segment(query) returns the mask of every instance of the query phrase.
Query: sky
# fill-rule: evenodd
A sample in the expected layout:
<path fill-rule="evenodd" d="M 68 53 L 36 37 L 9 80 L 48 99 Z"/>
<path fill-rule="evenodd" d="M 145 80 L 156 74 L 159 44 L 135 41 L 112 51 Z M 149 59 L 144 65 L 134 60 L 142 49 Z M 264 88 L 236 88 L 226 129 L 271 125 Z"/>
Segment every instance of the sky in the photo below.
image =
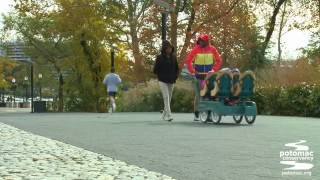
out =
<path fill-rule="evenodd" d="M 9 5 L 12 4 L 13 4 L 14 1 L 12 0 L 0 0 L 0 13 L 5 13 L 9 11 L 10 9 Z"/>
<path fill-rule="evenodd" d="M 2 14 L 4 14 L 10 11 L 11 7 L 10 9 L 10 4 L 13 4 L 14 1 L 12 0 L 0 0 L 0 27 L 2 27 L 2 23 L 3 19 L 2 18 Z"/>
<path fill-rule="evenodd" d="M 298 30 L 296 29 L 297 30 L 292 30 L 283 35 L 282 40 L 281 38 L 282 44 L 282 49 L 283 53 L 282 57 L 285 59 L 296 59 L 301 55 L 301 51 L 298 50 L 301 48 L 307 47 L 311 37 L 311 33 L 310 32 Z M 273 56 L 277 56 L 278 53 L 276 41 L 276 33 L 272 34 L 274 35 L 272 39 L 274 42 L 274 44 L 271 49 L 271 54 L 272 52 Z"/>
<path fill-rule="evenodd" d="M 310 39 L 311 34 L 309 32 L 297 30 L 293 30 L 288 32 L 282 37 L 283 47 L 282 45 L 283 54 L 283 58 L 286 59 L 295 59 L 300 56 L 300 52 L 297 50 L 304 47 L 306 47 Z M 0 0 L 0 14 L 6 13 L 10 11 L 11 7 L 10 6 L 15 2 L 12 0 Z M 271 46 L 271 54 L 275 56 L 276 56 L 277 52 L 277 46 L 275 42 L 272 48 Z M 0 16 L 0 28 L 2 25 L 2 19 Z M 273 39 L 277 39 L 275 37 L 276 32 L 274 32 L 274 33 Z"/>

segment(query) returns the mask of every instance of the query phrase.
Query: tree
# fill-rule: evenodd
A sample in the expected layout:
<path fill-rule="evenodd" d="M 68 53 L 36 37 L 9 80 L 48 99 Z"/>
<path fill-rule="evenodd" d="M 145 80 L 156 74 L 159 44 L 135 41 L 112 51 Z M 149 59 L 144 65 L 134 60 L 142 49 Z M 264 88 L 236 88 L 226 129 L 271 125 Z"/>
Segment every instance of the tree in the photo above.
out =
<path fill-rule="evenodd" d="M 187 26 L 185 30 L 184 41 L 180 54 L 179 61 L 180 66 L 182 66 L 187 54 L 187 50 L 190 48 L 190 44 L 192 39 L 198 32 L 205 31 L 205 26 L 208 24 L 213 23 L 224 17 L 229 15 L 239 2 L 239 0 L 225 0 L 227 1 L 220 2 L 216 2 L 212 1 L 205 3 L 203 3 L 199 1 L 194 1 L 191 5 L 190 3 L 188 8 L 187 8 L 189 16 L 188 19 Z M 221 7 L 222 11 L 218 11 L 216 10 L 220 10 Z M 226 4 L 226 6 L 223 5 Z"/>
<path fill-rule="evenodd" d="M 286 23 L 285 21 L 286 17 L 285 17 L 287 13 L 287 1 L 285 1 L 284 4 L 283 8 L 281 12 L 281 18 L 279 26 L 278 41 L 278 59 L 277 57 L 278 62 L 280 62 L 282 57 L 281 41 L 281 39 L 284 27 Z"/>
<path fill-rule="evenodd" d="M 276 26 L 278 26 L 278 38 L 277 42 L 278 48 L 278 59 L 277 57 L 278 62 L 281 60 L 282 56 L 281 41 L 281 37 L 286 33 L 294 29 L 301 29 L 299 30 L 312 29 L 317 28 L 317 25 L 319 18 L 316 13 L 314 13 L 315 10 L 318 6 L 318 2 L 314 1 L 287 0 L 288 1 L 285 1 L 281 9 L 280 10 L 280 18 L 279 22 L 276 23 Z M 312 15 L 316 18 L 310 18 L 311 16 Z M 309 6 L 312 5 L 314 6 Z"/>
<path fill-rule="evenodd" d="M 264 23 L 266 34 L 261 49 L 263 56 L 265 56 L 272 36 L 275 29 L 278 33 L 277 40 L 278 38 L 278 62 L 281 58 L 282 53 L 281 48 L 281 36 L 285 33 L 293 29 L 312 29 L 317 29 L 319 26 L 320 18 L 319 14 L 320 10 L 320 4 L 318 0 L 273 0 L 271 1 L 257 0 L 250 4 L 254 5 L 253 6 L 252 11 L 257 12 L 258 10 L 258 15 L 262 16 L 267 18 Z M 280 14 L 280 20 L 278 17 Z"/>
<path fill-rule="evenodd" d="M 313 35 L 309 44 L 307 48 L 303 49 L 303 54 L 311 60 L 311 62 L 318 66 L 320 65 L 320 34 L 320 30 L 314 34 Z"/>
<path fill-rule="evenodd" d="M 42 57 L 42 59 L 45 59 L 45 62 L 37 62 L 45 64 L 47 62 L 51 64 L 53 69 L 55 69 L 56 73 L 59 78 L 59 88 L 58 92 L 59 106 L 59 111 L 63 111 L 63 85 L 64 83 L 62 74 L 63 70 L 63 62 L 65 58 L 65 51 L 62 52 L 65 46 L 61 40 L 62 39 L 55 39 L 54 37 L 50 38 L 46 38 L 46 36 L 41 36 L 41 33 L 37 34 L 31 31 L 36 29 L 40 27 L 34 27 L 35 23 L 31 20 L 27 18 L 23 18 L 19 19 L 18 17 L 7 17 L 6 21 L 6 25 L 13 25 L 12 30 L 15 30 L 23 36 L 24 40 L 30 48 L 28 53 L 36 62 L 38 57 Z M 38 36 L 39 38 L 34 38 Z"/>
<path fill-rule="evenodd" d="M 87 110 L 91 108 L 92 111 L 95 111 L 100 95 L 97 91 L 102 91 L 103 86 L 101 84 L 103 66 L 108 63 L 101 63 L 105 61 L 105 51 L 103 43 L 105 39 L 105 26 L 101 12 L 101 4 L 97 1 L 93 0 L 89 1 L 74 1 L 58 0 L 52 1 L 48 0 L 46 1 L 34 1 L 27 3 L 24 1 L 17 1 L 15 8 L 15 14 L 6 17 L 5 26 L 6 30 L 15 30 L 30 47 L 29 53 L 35 60 L 39 64 L 45 64 L 50 63 L 56 71 L 59 86 L 58 91 L 59 111 L 63 111 L 64 105 L 64 87 L 71 86 L 77 86 L 77 96 L 87 100 L 80 103 L 88 105 Z M 67 85 L 65 79 L 73 73 L 78 77 L 75 78 L 83 83 L 72 84 L 73 80 Z M 89 91 L 81 87 L 87 85 L 81 81 L 88 81 L 91 87 Z M 84 7 L 92 7 L 90 8 L 82 8 Z"/>
<path fill-rule="evenodd" d="M 236 11 L 241 13 L 240 9 L 246 11 L 242 14 L 248 13 L 248 9 L 245 9 L 244 3 L 240 1 L 236 0 L 227 0 L 218 2 L 214 1 L 198 1 L 174 0 L 171 5 L 172 5 L 174 10 L 169 13 L 170 17 L 169 38 L 174 46 L 177 47 L 177 53 L 179 61 L 180 66 L 182 66 L 185 60 L 188 51 L 194 43 L 195 36 L 199 33 L 207 33 L 212 34 L 212 32 L 216 33 L 223 29 L 223 23 L 227 18 L 232 19 L 233 16 L 236 16 L 236 18 L 240 18 L 241 14 L 233 13 Z M 160 33 L 160 26 L 159 17 L 161 10 L 153 7 L 151 18 L 147 22 L 158 28 L 158 33 Z M 223 34 L 213 34 L 214 36 L 214 43 L 219 45 L 218 49 L 222 51 L 224 50 L 219 42 L 220 38 L 215 37 L 226 37 L 231 35 L 229 34 L 222 35 Z M 232 27 L 236 30 L 242 30 L 245 25 L 241 27 Z M 246 17 L 250 16 L 248 22 L 253 23 L 251 14 Z M 225 23 L 225 25 L 230 25 L 231 21 L 229 23 Z M 227 50 L 227 53 L 231 54 L 228 50 L 232 49 L 231 48 Z M 240 3 L 243 6 L 239 6 Z M 153 32 L 148 34 L 154 34 Z M 249 25 L 252 27 L 252 24 Z M 238 25 L 240 26 L 240 22 Z M 235 10 L 238 9 L 239 11 Z"/>
<path fill-rule="evenodd" d="M 0 89 L 5 89 L 10 87 L 11 85 L 11 81 L 13 78 L 13 72 L 14 68 L 18 65 L 14 62 L 9 60 L 2 57 L 0 57 Z"/>
<path fill-rule="evenodd" d="M 68 95 L 72 97 L 68 103 L 79 108 L 84 111 L 96 111 L 98 108 L 98 99 L 100 98 L 102 89 L 102 66 L 106 65 L 105 53 L 105 48 L 103 43 L 107 34 L 105 29 L 106 27 L 101 10 L 101 5 L 98 1 L 94 0 L 87 1 L 83 0 L 79 1 L 75 1 L 57 0 L 57 5 L 59 8 L 56 15 L 56 23 L 60 25 L 58 29 L 68 40 L 69 38 L 71 44 L 70 49 L 72 57 L 68 58 L 67 65 L 70 76 L 67 91 Z M 76 101 L 76 99 L 81 99 L 81 101 Z M 72 84 L 72 82 L 77 82 L 76 84 Z"/>
<path fill-rule="evenodd" d="M 109 27 L 111 27 L 112 31 L 117 33 L 113 34 L 112 39 L 116 42 L 121 43 L 125 42 L 127 46 L 131 50 L 133 59 L 132 58 L 134 74 L 138 82 L 145 80 L 145 74 L 146 68 L 145 57 L 142 51 L 143 48 L 141 43 L 142 31 L 149 25 L 144 23 L 148 13 L 149 13 L 149 9 L 152 4 L 152 1 L 139 0 L 135 1 L 130 0 L 120 1 L 115 1 L 104 1 L 105 6 L 106 10 L 105 12 L 106 19 L 109 19 Z"/>
<path fill-rule="evenodd" d="M 13 76 L 13 71 L 17 64 L 15 63 L 14 62 L 2 57 L 0 57 L 0 98 L 4 103 L 4 98 L 3 93 L 11 87 L 13 86 L 12 82 Z"/>
<path fill-rule="evenodd" d="M 268 24 L 267 31 L 264 42 L 263 41 L 262 50 L 262 55 L 265 55 L 266 50 L 269 42 L 274 31 L 275 26 L 276 22 L 276 19 L 279 13 L 281 6 L 288 0 L 278 0 L 274 5 L 274 7 L 272 15 Z"/>

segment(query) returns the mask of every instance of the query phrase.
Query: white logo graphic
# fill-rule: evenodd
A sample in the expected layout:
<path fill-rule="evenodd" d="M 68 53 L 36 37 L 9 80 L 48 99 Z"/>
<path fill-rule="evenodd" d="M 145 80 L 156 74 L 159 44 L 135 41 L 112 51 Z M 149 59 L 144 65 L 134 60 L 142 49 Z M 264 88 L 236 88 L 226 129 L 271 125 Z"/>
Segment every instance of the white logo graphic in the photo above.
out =
<path fill-rule="evenodd" d="M 288 143 L 284 145 L 287 147 L 295 148 L 292 150 L 280 151 L 280 156 L 281 160 L 280 163 L 284 165 L 288 165 L 292 167 L 287 167 L 282 170 L 287 170 L 282 172 L 282 175 L 310 175 L 311 177 L 311 172 L 305 171 L 311 169 L 315 166 L 311 163 L 308 163 L 313 161 L 314 157 L 313 158 L 314 153 L 313 151 L 309 151 L 309 146 L 305 145 L 300 145 L 300 144 L 308 142 L 305 140 L 300 140 L 300 141 L 293 143 Z"/>
<path fill-rule="evenodd" d="M 298 163 L 295 161 L 282 161 L 279 163 L 289 165 L 293 165 L 293 167 L 283 169 L 286 170 L 308 170 L 312 168 L 313 168 L 313 164 L 307 163 Z"/>
<path fill-rule="evenodd" d="M 289 143 L 285 144 L 285 146 L 290 147 L 295 147 L 297 151 L 308 151 L 309 149 L 309 147 L 304 145 L 296 145 L 299 144 L 307 142 L 306 140 L 300 140 L 299 142 L 293 143 Z"/>

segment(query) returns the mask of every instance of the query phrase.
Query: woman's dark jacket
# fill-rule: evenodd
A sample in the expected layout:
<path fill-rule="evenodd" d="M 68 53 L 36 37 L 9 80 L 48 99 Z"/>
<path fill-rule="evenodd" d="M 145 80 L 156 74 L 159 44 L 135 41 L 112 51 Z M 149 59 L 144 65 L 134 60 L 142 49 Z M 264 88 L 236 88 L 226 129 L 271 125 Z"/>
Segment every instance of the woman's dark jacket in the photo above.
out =
<path fill-rule="evenodd" d="M 166 83 L 170 83 L 171 84 L 175 83 L 178 77 L 179 69 L 176 56 L 175 55 L 171 55 L 169 58 L 165 56 L 165 52 L 164 54 L 163 50 L 161 54 L 157 56 L 153 71 L 157 76 L 159 81 Z"/>

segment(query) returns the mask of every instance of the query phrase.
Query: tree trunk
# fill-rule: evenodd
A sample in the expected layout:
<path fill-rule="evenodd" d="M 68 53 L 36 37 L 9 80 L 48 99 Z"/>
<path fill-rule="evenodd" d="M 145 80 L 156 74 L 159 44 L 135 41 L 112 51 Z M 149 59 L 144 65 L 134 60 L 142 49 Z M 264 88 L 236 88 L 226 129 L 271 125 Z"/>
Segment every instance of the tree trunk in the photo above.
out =
<path fill-rule="evenodd" d="M 318 22 L 320 25 L 320 0 L 318 0 Z"/>
<path fill-rule="evenodd" d="M 281 41 L 281 30 L 279 31 L 278 40 L 278 55 L 277 60 L 280 65 L 281 58 L 282 60 L 282 56 Z"/>
<path fill-rule="evenodd" d="M 283 12 L 282 12 L 280 24 L 278 38 L 278 56 L 277 60 L 280 65 L 280 62 L 282 58 L 281 40 L 283 30 L 284 26 L 284 19 L 286 12 L 286 1 L 284 4 Z"/>
<path fill-rule="evenodd" d="M 92 80 L 94 83 L 94 88 L 97 89 L 101 81 L 100 75 L 99 66 L 95 65 L 97 64 L 96 62 L 100 55 L 98 52 L 94 52 L 97 51 L 99 51 L 98 42 L 95 40 L 93 40 L 92 47 L 89 46 L 87 40 L 85 40 L 85 33 L 83 33 L 81 38 L 80 43 L 81 46 L 87 61 L 89 65 L 90 71 L 92 74 Z"/>
<path fill-rule="evenodd" d="M 133 53 L 134 61 L 134 70 L 137 81 L 140 82 L 144 80 L 144 71 L 143 64 L 144 60 L 142 55 L 140 51 L 140 47 L 139 46 L 140 44 L 137 31 L 137 19 L 134 14 L 135 12 L 133 5 L 133 2 L 130 0 L 128 0 L 128 21 L 130 29 L 131 43 Z"/>
<path fill-rule="evenodd" d="M 190 40 L 191 40 L 193 35 L 192 30 L 192 26 L 195 20 L 195 11 L 193 7 L 191 10 L 191 14 L 188 24 L 187 29 L 185 35 L 185 39 L 184 44 L 180 53 L 179 62 L 179 66 L 180 68 L 183 67 L 185 60 L 187 56 L 187 50 L 190 44 Z"/>
<path fill-rule="evenodd" d="M 171 38 L 171 42 L 175 49 L 176 47 L 177 49 L 177 35 L 178 21 L 177 23 L 178 12 L 174 12 L 172 13 L 171 14 L 171 32 L 170 36 Z"/>
<path fill-rule="evenodd" d="M 95 105 L 92 110 L 92 111 L 96 112 L 99 106 L 99 97 L 97 91 L 98 90 L 102 80 L 100 76 L 100 64 L 99 66 L 95 65 L 99 63 L 96 62 L 98 58 L 99 59 L 100 54 L 99 52 L 98 41 L 94 40 L 91 46 L 89 46 L 87 40 L 85 40 L 85 35 L 83 32 L 82 36 L 82 40 L 81 38 L 80 43 L 81 46 L 87 61 L 89 65 L 89 67 L 92 77 L 92 79 L 91 79 L 94 84 L 94 88 L 93 91 L 94 97 L 91 97 L 94 99 Z"/>
<path fill-rule="evenodd" d="M 279 0 L 276 5 L 274 10 L 273 13 L 272 17 L 270 19 L 269 26 L 266 37 L 262 46 L 262 50 L 261 52 L 264 57 L 265 55 L 265 53 L 269 42 L 273 33 L 276 21 L 276 18 L 282 5 L 285 1 L 288 1 L 286 0 Z"/>
<path fill-rule="evenodd" d="M 177 0 L 176 3 L 175 11 L 171 13 L 171 32 L 170 36 L 172 45 L 176 48 L 177 48 L 177 37 L 178 21 L 179 9 L 181 1 L 182 0 Z"/>
<path fill-rule="evenodd" d="M 224 52 L 228 52 L 227 47 L 227 40 L 228 32 L 226 30 L 225 25 L 225 21 L 222 21 L 222 30 L 223 34 L 222 41 L 222 48 L 224 48 L 220 50 L 221 52 L 220 51 L 221 55 L 222 67 L 229 67 L 230 65 L 230 63 L 228 61 L 227 54 L 225 53 L 221 53 Z"/>
<path fill-rule="evenodd" d="M 141 53 L 140 52 L 139 43 L 140 45 L 139 40 L 137 34 L 136 27 L 132 25 L 130 25 L 130 31 L 132 39 L 131 46 L 132 44 L 133 55 L 135 63 L 134 64 L 134 69 L 135 75 L 138 81 L 139 82 L 144 80 L 144 74 L 143 61 L 143 57 Z"/>
<path fill-rule="evenodd" d="M 58 112 L 63 112 L 64 108 L 63 93 L 63 87 L 64 83 L 63 76 L 61 72 L 59 72 L 59 80 L 58 95 Z"/>

